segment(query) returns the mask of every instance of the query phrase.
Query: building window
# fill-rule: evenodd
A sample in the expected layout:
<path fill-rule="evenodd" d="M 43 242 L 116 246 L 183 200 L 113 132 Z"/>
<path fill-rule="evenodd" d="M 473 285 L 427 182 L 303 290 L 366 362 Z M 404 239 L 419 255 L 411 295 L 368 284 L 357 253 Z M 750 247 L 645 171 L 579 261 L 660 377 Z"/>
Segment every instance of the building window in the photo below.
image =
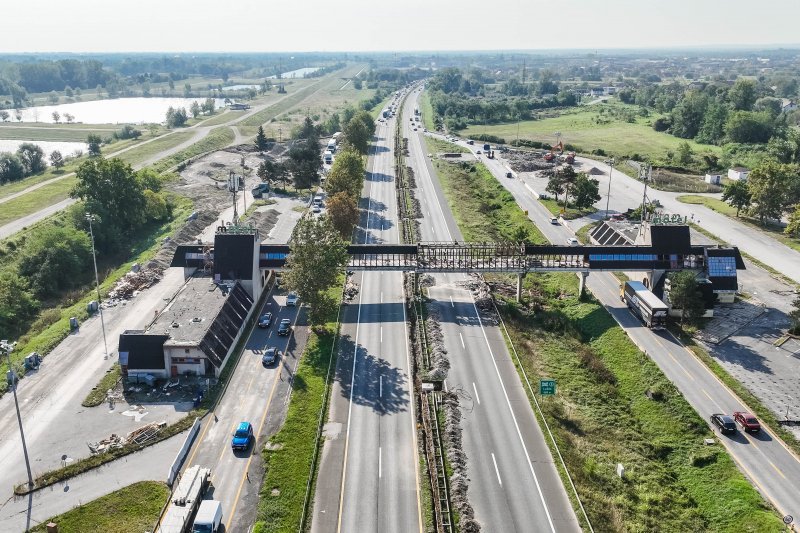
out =
<path fill-rule="evenodd" d="M 185 353 L 188 354 L 190 353 L 190 349 L 189 348 L 185 348 Z"/>

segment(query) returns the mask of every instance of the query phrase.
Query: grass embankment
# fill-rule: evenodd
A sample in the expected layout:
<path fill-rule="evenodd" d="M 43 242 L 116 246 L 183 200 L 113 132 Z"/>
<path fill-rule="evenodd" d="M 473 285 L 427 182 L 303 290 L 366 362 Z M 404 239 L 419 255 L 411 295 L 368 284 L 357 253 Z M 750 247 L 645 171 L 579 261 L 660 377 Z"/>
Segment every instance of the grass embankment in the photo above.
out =
<path fill-rule="evenodd" d="M 160 513 L 170 494 L 169 488 L 165 484 L 152 481 L 144 481 L 130 485 L 50 519 L 34 527 L 30 531 L 34 533 L 47 531 L 45 524 L 52 521 L 57 524 L 60 533 L 138 533 L 149 530 L 159 517 Z"/>
<path fill-rule="evenodd" d="M 0 205 L 0 226 L 4 225 L 26 216 L 33 214 L 46 207 L 60 202 L 68 197 L 70 191 L 76 182 L 77 178 L 73 175 L 47 184 L 37 189 L 10 200 Z"/>
<path fill-rule="evenodd" d="M 206 135 L 203 139 L 180 151 L 161 159 L 149 167 L 158 172 L 165 172 L 170 169 L 189 159 L 204 153 L 221 149 L 227 146 L 233 142 L 235 138 L 233 131 L 228 126 L 223 126 L 214 129 Z"/>
<path fill-rule="evenodd" d="M 430 131 L 435 131 L 435 127 L 433 109 L 430 100 L 429 94 L 427 91 L 423 91 L 418 101 L 423 124 L 426 129 Z"/>
<path fill-rule="evenodd" d="M 469 153 L 469 150 L 462 146 L 435 137 L 425 136 L 425 140 L 431 154 L 446 153 Z"/>
<path fill-rule="evenodd" d="M 571 274 L 533 274 L 525 277 L 524 296 L 538 310 L 534 315 L 523 314 L 513 301 L 501 310 L 527 375 L 534 382 L 543 376 L 557 379 L 558 395 L 543 402 L 543 411 L 593 525 L 606 531 L 780 531 L 781 522 L 742 475 L 721 445 L 705 446 L 702 440 L 715 435 L 654 363 L 639 351 L 600 303 L 591 298 L 577 298 L 577 279 Z M 448 200 L 466 240 L 508 240 L 519 225 L 535 235 L 531 222 L 511 199 L 506 202 L 500 194 L 490 195 L 496 180 L 479 171 L 454 173 L 450 167 L 440 174 Z M 625 480 L 618 479 L 615 470 L 618 462 L 626 466 Z"/>
<path fill-rule="evenodd" d="M 111 367 L 95 387 L 90 392 L 84 400 L 81 405 L 85 407 L 94 407 L 102 404 L 105 400 L 108 390 L 114 388 L 117 382 L 121 377 L 121 369 L 118 363 L 114 363 Z"/>
<path fill-rule="evenodd" d="M 601 107 L 627 107 L 620 104 L 597 104 L 599 105 L 577 107 L 562 111 L 557 116 L 519 123 L 520 138 L 553 144 L 555 140 L 553 132 L 563 132 L 562 142 L 573 145 L 588 153 L 594 150 L 601 150 L 610 155 L 621 157 L 637 154 L 652 161 L 665 160 L 667 151 L 675 153 L 680 143 L 687 142 L 695 153 L 708 152 L 721 153 L 720 147 L 709 145 L 702 145 L 690 140 L 684 140 L 662 132 L 657 132 L 647 123 L 657 118 L 653 116 L 647 118 L 637 117 L 633 123 L 615 117 L 609 113 L 601 113 Z M 473 125 L 459 133 L 468 137 L 479 134 L 489 134 L 505 138 L 508 142 L 517 138 L 517 122 L 503 124 L 489 125 Z M 635 106 L 627 106 L 634 110 Z"/>
<path fill-rule="evenodd" d="M 281 429 L 270 440 L 271 448 L 263 451 L 266 473 L 261 489 L 256 523 L 253 533 L 295 532 L 301 529 L 304 503 L 310 475 L 313 483 L 316 479 L 316 470 L 311 470 L 317 453 L 321 451 L 322 441 L 317 440 L 318 423 L 322 414 L 327 411 L 329 391 L 327 378 L 329 369 L 335 365 L 335 345 L 339 330 L 336 309 L 328 317 L 324 325 L 314 325 L 311 329 L 307 345 L 302 355 L 292 383 L 292 394 L 285 421 Z M 331 294 L 338 302 L 341 296 L 341 282 L 329 290 Z M 314 489 L 312 484 L 311 495 Z"/>
<path fill-rule="evenodd" d="M 45 172 L 25 178 L 21 180 L 0 185 L 0 198 L 4 198 L 13 194 L 18 193 L 30 187 L 40 183 L 62 177 L 77 170 L 79 163 L 85 162 L 86 158 L 81 158 L 57 170 L 49 167 Z M 4 210 L 3 206 L 0 211 Z"/>
<path fill-rule="evenodd" d="M 194 131 L 178 131 L 163 136 L 145 144 L 143 144 L 120 154 L 117 157 L 132 165 L 137 165 L 151 158 L 161 151 L 170 149 L 190 139 L 196 132 Z"/>
<path fill-rule="evenodd" d="M 797 251 L 800 251 L 800 240 L 791 237 L 783 233 L 783 227 L 776 225 L 762 225 L 755 219 L 745 216 L 736 216 L 736 209 L 725 202 L 719 199 L 702 196 L 692 195 L 682 195 L 677 197 L 677 200 L 687 204 L 701 205 L 734 219 L 738 222 L 749 226 L 755 229 L 766 233 L 783 244 Z"/>
<path fill-rule="evenodd" d="M 63 124 L 46 126 L 42 124 L 32 127 L 19 126 L 6 124 L 4 125 L 0 124 L 0 139 L 21 140 L 27 141 L 35 143 L 39 141 L 68 142 L 80 142 L 85 143 L 89 134 L 96 134 L 103 138 L 110 137 L 118 129 L 111 126 L 105 128 L 97 125 L 89 125 L 77 124 L 69 125 Z"/>
<path fill-rule="evenodd" d="M 577 239 L 582 243 L 586 244 L 590 244 L 590 240 L 589 233 L 596 227 L 602 223 L 602 221 L 596 221 L 585 225 L 578 229 L 575 233 Z"/>
<path fill-rule="evenodd" d="M 597 212 L 596 208 L 592 206 L 582 209 L 578 209 L 572 206 L 565 209 L 562 202 L 551 199 L 539 199 L 540 203 L 544 206 L 555 216 L 561 215 L 565 220 L 572 220 Z"/>

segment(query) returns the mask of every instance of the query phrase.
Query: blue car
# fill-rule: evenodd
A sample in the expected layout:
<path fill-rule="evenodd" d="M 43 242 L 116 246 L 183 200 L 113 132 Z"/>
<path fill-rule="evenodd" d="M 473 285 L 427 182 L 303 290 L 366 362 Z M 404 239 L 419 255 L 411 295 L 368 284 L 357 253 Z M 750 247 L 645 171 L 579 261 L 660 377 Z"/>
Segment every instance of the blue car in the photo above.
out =
<path fill-rule="evenodd" d="M 233 436 L 231 444 L 233 450 L 246 450 L 249 446 L 253 438 L 253 429 L 251 423 L 247 422 L 241 422 Z"/>

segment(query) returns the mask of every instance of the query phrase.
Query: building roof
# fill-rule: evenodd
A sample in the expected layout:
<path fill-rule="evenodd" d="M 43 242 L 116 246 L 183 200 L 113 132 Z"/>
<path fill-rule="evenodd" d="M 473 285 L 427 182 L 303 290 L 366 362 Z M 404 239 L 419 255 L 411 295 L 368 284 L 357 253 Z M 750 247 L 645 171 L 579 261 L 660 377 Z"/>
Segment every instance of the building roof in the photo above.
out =
<path fill-rule="evenodd" d="M 226 287 L 215 284 L 211 278 L 205 277 L 196 277 L 188 280 L 165 309 L 148 329 L 148 334 L 161 334 L 169 336 L 164 346 L 197 346 L 203 338 L 222 308 L 227 298 L 227 289 L 223 291 Z"/>
<path fill-rule="evenodd" d="M 749 169 L 744 167 L 731 167 L 733 168 L 729 169 L 738 172 L 749 172 Z"/>

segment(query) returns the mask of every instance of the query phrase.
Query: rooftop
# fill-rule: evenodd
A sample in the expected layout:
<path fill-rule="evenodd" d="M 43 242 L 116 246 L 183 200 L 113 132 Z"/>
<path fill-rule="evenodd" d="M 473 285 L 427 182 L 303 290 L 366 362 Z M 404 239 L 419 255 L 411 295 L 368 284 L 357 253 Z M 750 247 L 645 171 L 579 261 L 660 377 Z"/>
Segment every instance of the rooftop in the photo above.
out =
<path fill-rule="evenodd" d="M 227 287 L 215 284 L 210 277 L 193 277 L 188 280 L 165 309 L 148 329 L 149 334 L 165 334 L 169 336 L 164 346 L 195 346 L 199 344 L 221 310 L 226 300 L 227 294 Z"/>

